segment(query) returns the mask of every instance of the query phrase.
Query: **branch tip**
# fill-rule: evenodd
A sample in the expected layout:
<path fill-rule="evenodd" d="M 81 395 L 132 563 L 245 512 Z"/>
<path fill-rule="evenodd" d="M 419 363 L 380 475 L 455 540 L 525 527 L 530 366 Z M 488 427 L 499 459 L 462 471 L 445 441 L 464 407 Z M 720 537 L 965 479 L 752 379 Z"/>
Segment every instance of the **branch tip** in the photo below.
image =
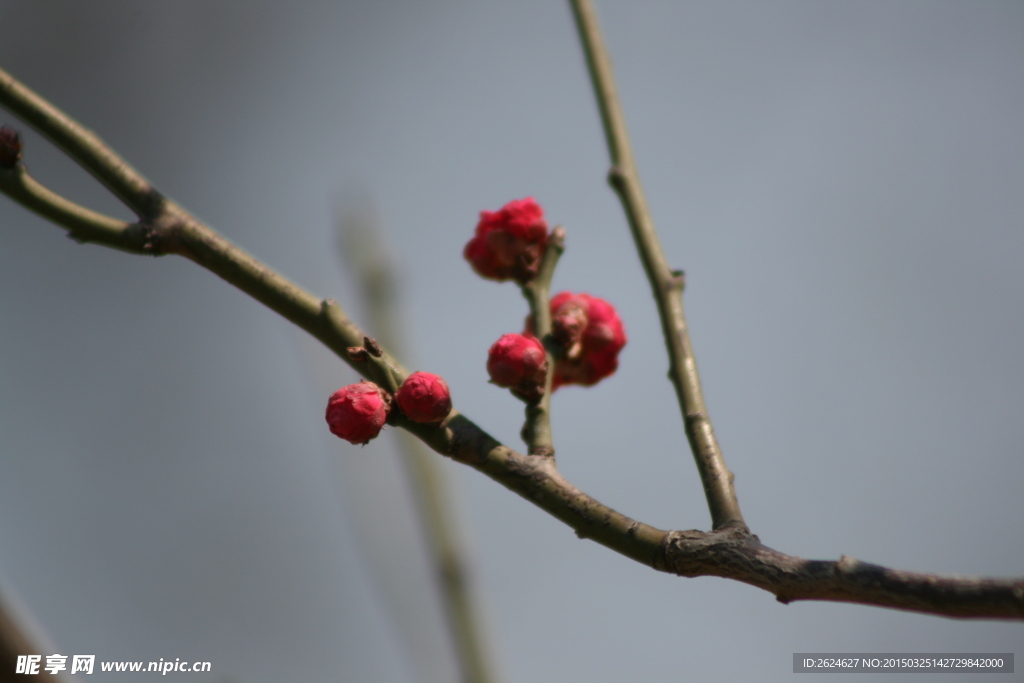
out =
<path fill-rule="evenodd" d="M 558 250 L 559 254 L 563 253 L 565 247 L 566 229 L 561 225 L 557 225 L 552 231 L 548 239 L 548 245 L 552 248 Z"/>

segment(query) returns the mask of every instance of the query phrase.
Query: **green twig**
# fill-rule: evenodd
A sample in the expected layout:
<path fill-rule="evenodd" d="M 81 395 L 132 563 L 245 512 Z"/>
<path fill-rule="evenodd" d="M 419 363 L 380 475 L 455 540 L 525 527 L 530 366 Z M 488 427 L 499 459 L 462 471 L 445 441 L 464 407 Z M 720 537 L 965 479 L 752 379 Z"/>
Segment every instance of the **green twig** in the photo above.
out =
<path fill-rule="evenodd" d="M 714 530 L 730 525 L 745 526 L 733 486 L 733 477 L 726 464 L 712 427 L 703 396 L 682 304 L 683 273 L 669 268 L 645 200 L 634 161 L 623 112 L 617 96 L 612 68 L 591 0 L 571 0 L 590 75 L 597 99 L 612 163 L 609 180 L 623 204 L 636 245 L 656 300 L 670 362 L 669 376 L 675 388 L 691 450 L 703 483 Z"/>
<path fill-rule="evenodd" d="M 80 242 L 99 242 L 115 248 L 137 253 L 141 250 L 144 239 L 143 229 L 137 224 L 131 224 L 93 211 L 68 200 L 50 190 L 31 177 L 23 165 L 19 164 L 11 169 L 0 169 L 0 191 L 24 206 L 53 222 L 65 226 L 69 231 L 68 236 Z"/>
<path fill-rule="evenodd" d="M 4 70 L 0 69 L 0 102 L 9 110 L 26 121 L 97 179 L 141 218 L 146 219 L 153 217 L 159 212 L 163 199 L 142 176 L 102 142 L 97 136 L 40 96 L 19 82 Z"/>
<path fill-rule="evenodd" d="M 522 291 L 529 304 L 534 327 L 534 333 L 544 346 L 548 369 L 545 378 L 544 392 L 538 400 L 528 402 L 526 408 L 526 421 L 521 433 L 528 446 L 528 454 L 554 456 L 555 451 L 551 426 L 550 411 L 552 387 L 555 368 L 555 346 L 552 336 L 552 324 L 550 306 L 550 286 L 557 263 L 564 250 L 565 230 L 562 226 L 557 226 L 549 237 L 541 265 L 535 278 L 522 286 Z"/>

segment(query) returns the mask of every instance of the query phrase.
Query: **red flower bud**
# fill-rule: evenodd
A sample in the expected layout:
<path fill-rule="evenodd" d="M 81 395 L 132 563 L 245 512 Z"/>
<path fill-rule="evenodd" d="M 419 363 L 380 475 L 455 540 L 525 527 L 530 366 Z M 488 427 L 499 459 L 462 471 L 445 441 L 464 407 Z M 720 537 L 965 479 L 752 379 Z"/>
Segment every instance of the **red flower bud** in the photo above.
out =
<path fill-rule="evenodd" d="M 509 202 L 497 212 L 482 211 L 475 235 L 467 244 L 464 250 L 464 257 L 481 277 L 502 281 L 512 279 L 522 284 L 531 280 L 536 276 L 548 238 L 548 226 L 543 216 L 543 210 L 532 197 Z"/>
<path fill-rule="evenodd" d="M 391 406 L 391 397 L 382 389 L 372 382 L 363 380 L 355 384 L 349 385 L 338 390 L 330 397 L 326 412 L 326 419 L 333 434 L 354 444 L 365 444 L 377 436 L 385 423 Z"/>
<path fill-rule="evenodd" d="M 563 350 L 556 360 L 553 388 L 569 384 L 589 386 L 614 373 L 618 364 L 617 357 L 627 340 L 622 322 L 614 307 L 605 300 L 585 294 L 564 292 L 557 295 L 551 300 L 552 336 Z M 527 320 L 527 329 L 532 329 L 532 320 Z"/>
<path fill-rule="evenodd" d="M 13 167 L 21 157 L 21 150 L 22 146 L 19 133 L 6 125 L 0 128 L 0 167 L 9 169 Z"/>
<path fill-rule="evenodd" d="M 569 301 L 559 306 L 553 300 L 551 304 L 552 316 L 552 334 L 556 342 L 567 350 L 568 355 L 573 356 L 572 349 L 580 349 L 581 341 L 588 324 L 587 305 L 573 296 Z"/>
<path fill-rule="evenodd" d="M 400 408 L 405 415 L 415 422 L 429 424 L 440 423 L 445 419 L 451 410 L 452 404 L 448 385 L 444 379 L 436 375 L 425 372 L 415 372 L 408 376 L 396 393 L 395 398 Z"/>
<path fill-rule="evenodd" d="M 489 350 L 487 369 L 493 383 L 499 386 L 511 388 L 516 394 L 527 400 L 538 400 L 543 395 L 545 378 L 548 368 L 544 346 L 534 337 L 511 333 L 502 336 Z"/>

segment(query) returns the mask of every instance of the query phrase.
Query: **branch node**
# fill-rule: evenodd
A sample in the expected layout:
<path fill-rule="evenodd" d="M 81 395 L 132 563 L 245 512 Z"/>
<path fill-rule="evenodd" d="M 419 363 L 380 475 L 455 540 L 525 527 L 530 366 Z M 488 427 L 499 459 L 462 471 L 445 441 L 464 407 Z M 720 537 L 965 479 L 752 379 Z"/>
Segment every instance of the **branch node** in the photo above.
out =
<path fill-rule="evenodd" d="M 141 248 L 144 253 L 154 256 L 159 256 L 163 254 L 164 238 L 159 229 L 151 224 L 145 222 L 141 222 L 131 227 L 138 229 L 141 233 L 142 241 Z"/>
<path fill-rule="evenodd" d="M 364 363 L 368 361 L 369 357 L 367 351 L 364 347 L 356 346 L 346 347 L 346 353 L 350 361 L 357 363 Z"/>
<path fill-rule="evenodd" d="M 14 168 L 22 157 L 22 143 L 18 131 L 4 124 L 0 129 L 0 168 L 9 169 Z"/>
<path fill-rule="evenodd" d="M 376 358 L 380 358 L 382 355 L 382 351 L 378 343 L 373 339 L 367 336 L 364 336 L 363 343 L 364 343 L 364 347 L 369 354 Z"/>
<path fill-rule="evenodd" d="M 855 571 L 860 562 L 854 558 L 843 554 L 833 567 L 833 572 L 836 574 L 847 574 Z"/>
<path fill-rule="evenodd" d="M 671 270 L 671 276 L 666 284 L 667 289 L 670 291 L 677 291 L 681 294 L 685 288 L 685 273 L 682 269 Z"/>
<path fill-rule="evenodd" d="M 710 422 L 708 414 L 704 412 L 694 412 L 690 413 L 686 413 L 685 420 L 687 427 L 689 427 L 700 422 Z"/>
<path fill-rule="evenodd" d="M 625 170 L 619 165 L 612 165 L 609 170 L 607 178 L 608 183 L 617 191 L 622 191 L 626 184 L 627 178 Z"/>

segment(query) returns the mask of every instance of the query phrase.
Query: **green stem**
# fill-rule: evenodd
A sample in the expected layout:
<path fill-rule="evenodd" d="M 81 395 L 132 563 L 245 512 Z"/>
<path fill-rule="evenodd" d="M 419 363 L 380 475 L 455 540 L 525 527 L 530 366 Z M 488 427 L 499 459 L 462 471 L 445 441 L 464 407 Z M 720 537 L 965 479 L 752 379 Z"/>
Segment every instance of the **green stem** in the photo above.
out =
<path fill-rule="evenodd" d="M 11 169 L 0 169 L 0 190 L 20 204 L 53 222 L 68 229 L 70 237 L 79 242 L 95 242 L 134 253 L 143 253 L 144 235 L 141 226 L 116 219 L 93 211 L 77 204 L 53 192 L 31 177 L 25 167 L 20 163 Z"/>
<path fill-rule="evenodd" d="M 634 160 L 624 116 L 616 91 L 612 68 L 591 0 L 571 0 L 601 116 L 612 163 L 609 180 L 623 205 L 642 262 L 656 300 L 670 362 L 669 376 L 675 388 L 691 450 L 701 477 L 715 530 L 730 525 L 745 526 L 733 486 L 733 476 L 727 467 L 707 412 L 682 303 L 683 274 L 669 267 L 645 200 Z"/>
<path fill-rule="evenodd" d="M 24 120 L 63 151 L 97 179 L 141 218 L 148 219 L 158 214 L 163 199 L 142 176 L 102 142 L 97 136 L 40 96 L 19 82 L 4 70 L 0 68 L 0 104 Z"/>
<path fill-rule="evenodd" d="M 522 432 L 523 439 L 528 444 L 528 453 L 532 455 L 554 456 L 555 452 L 551 425 L 550 406 L 555 363 L 555 347 L 552 337 L 552 324 L 550 308 L 550 284 L 558 261 L 564 251 L 565 229 L 557 225 L 549 237 L 541 265 L 535 278 L 521 288 L 529 304 L 534 327 L 534 333 L 544 346 L 548 369 L 545 379 L 544 393 L 539 400 L 528 402 L 525 410 L 526 420 Z"/>

